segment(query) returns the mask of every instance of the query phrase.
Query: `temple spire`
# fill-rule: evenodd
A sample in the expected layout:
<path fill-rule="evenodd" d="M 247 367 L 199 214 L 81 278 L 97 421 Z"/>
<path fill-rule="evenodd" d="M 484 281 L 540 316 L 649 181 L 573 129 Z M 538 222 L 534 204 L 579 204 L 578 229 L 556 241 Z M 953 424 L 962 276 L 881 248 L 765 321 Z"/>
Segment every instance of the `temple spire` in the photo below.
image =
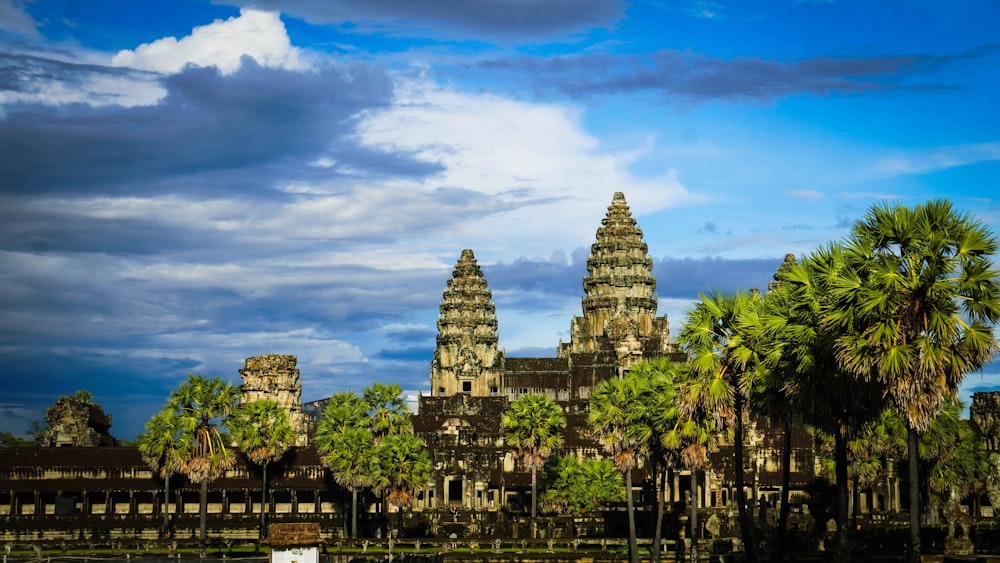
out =
<path fill-rule="evenodd" d="M 653 263 L 643 238 L 643 232 L 633 217 L 622 192 L 616 192 L 598 231 L 587 262 L 588 274 L 583 281 L 585 295 L 582 300 L 583 317 L 574 317 L 571 328 L 572 341 L 564 352 L 617 351 L 618 355 L 637 356 L 666 352 L 669 332 L 666 316 L 656 317 L 657 304 L 656 281 L 652 274 Z"/>
<path fill-rule="evenodd" d="M 431 367 L 432 396 L 447 396 L 459 393 L 466 393 L 476 396 L 496 395 L 501 387 L 500 375 L 501 355 L 498 351 L 497 322 L 492 295 L 472 250 L 466 249 L 462 253 L 447 284 L 440 307 L 437 342 Z"/>

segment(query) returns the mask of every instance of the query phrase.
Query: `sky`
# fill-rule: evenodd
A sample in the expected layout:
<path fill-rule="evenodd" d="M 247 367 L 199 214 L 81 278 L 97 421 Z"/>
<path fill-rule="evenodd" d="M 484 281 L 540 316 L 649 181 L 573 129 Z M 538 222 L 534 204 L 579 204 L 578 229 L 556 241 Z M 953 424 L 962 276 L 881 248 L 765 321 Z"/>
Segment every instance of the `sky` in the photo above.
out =
<path fill-rule="evenodd" d="M 645 234 L 658 282 L 659 312 L 667 315 L 675 334 L 698 293 L 765 286 L 786 253 L 802 255 L 844 236 L 874 203 L 888 200 L 910 206 L 943 197 L 998 233 L 1000 162 L 1000 4 L 992 0 L 773 0 L 768 2 L 693 0 L 215 0 L 0 0 L 0 430 L 23 434 L 58 397 L 86 388 L 113 418 L 112 435 L 131 440 L 190 372 L 238 382 L 244 358 L 269 353 L 297 355 L 305 402 L 379 381 L 399 383 L 412 398 L 428 387 L 441 295 L 463 248 L 473 249 L 494 295 L 501 347 L 511 356 L 552 356 L 581 306 L 587 255 L 615 191 L 622 191 Z M 967 377 L 961 392 L 1000 389 L 1000 368 L 995 363 Z"/>

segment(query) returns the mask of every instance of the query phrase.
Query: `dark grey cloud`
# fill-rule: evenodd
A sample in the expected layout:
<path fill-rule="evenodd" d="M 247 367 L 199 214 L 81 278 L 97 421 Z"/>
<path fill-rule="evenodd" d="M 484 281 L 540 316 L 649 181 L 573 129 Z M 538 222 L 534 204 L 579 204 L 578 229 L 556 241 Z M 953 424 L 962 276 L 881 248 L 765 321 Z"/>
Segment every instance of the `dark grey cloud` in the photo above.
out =
<path fill-rule="evenodd" d="M 954 85 L 939 82 L 933 75 L 937 70 L 960 59 L 983 58 L 997 51 L 992 45 L 961 54 L 944 56 L 923 54 L 889 55 L 862 57 L 819 57 L 788 61 L 746 57 L 723 59 L 686 51 L 663 50 L 647 54 L 625 54 L 593 53 L 546 58 L 525 56 L 483 60 L 466 68 L 494 73 L 506 73 L 517 79 L 528 77 L 539 92 L 557 91 L 574 98 L 617 95 L 649 95 L 664 101 L 688 101 L 725 100 L 766 102 L 793 94 L 823 95 L 860 93 L 885 90 L 950 88 Z"/>
<path fill-rule="evenodd" d="M 549 0 L 542 2 L 531 0 L 469 0 L 461 2 L 446 0 L 425 0 L 418 2 L 407 0 L 217 0 L 217 3 L 277 11 L 318 24 L 333 24 L 348 23 L 357 24 L 376 23 L 372 31 L 413 34 L 432 31 L 460 37 L 489 38 L 502 41 L 534 40 L 610 27 L 623 17 L 628 3 L 623 0 Z"/>
<path fill-rule="evenodd" d="M 240 70 L 225 77 L 213 68 L 190 68 L 160 80 L 167 96 L 155 105 L 129 107 L 77 104 L 59 108 L 37 105 L 9 106 L 0 128 L 0 173 L 5 178 L 2 189 L 5 193 L 90 192 L 140 194 L 174 192 L 259 194 L 273 189 L 273 179 L 312 181 L 337 178 L 345 168 L 368 177 L 403 176 L 419 177 L 440 170 L 439 166 L 400 153 L 384 153 L 361 146 L 355 138 L 357 116 L 362 110 L 386 107 L 391 101 L 392 83 L 383 71 L 369 66 L 340 67 L 329 65 L 312 72 L 295 72 L 261 67 L 245 56 Z M 72 85 L 98 72 L 126 74 L 132 72 L 40 60 L 23 55 L 7 55 L 9 66 L 35 69 L 34 73 L 14 68 L 2 77 L 6 89 L 15 90 L 37 83 L 39 68 L 50 74 L 49 78 Z M 339 168 L 310 168 L 307 164 L 320 157 L 337 161 Z"/>

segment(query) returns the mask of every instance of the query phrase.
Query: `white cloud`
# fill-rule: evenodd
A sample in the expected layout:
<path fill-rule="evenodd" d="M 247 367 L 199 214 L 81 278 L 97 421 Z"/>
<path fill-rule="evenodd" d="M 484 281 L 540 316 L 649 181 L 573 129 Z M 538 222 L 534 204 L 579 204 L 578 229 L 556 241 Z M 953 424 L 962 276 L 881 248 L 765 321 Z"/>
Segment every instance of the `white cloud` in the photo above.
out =
<path fill-rule="evenodd" d="M 815 190 L 793 190 L 785 192 L 786 197 L 801 199 L 806 199 L 814 201 L 817 201 L 823 198 L 823 193 Z"/>
<path fill-rule="evenodd" d="M 957 145 L 919 151 L 903 154 L 882 160 L 878 167 L 882 171 L 895 174 L 922 174 L 987 161 L 1000 160 L 1000 142 Z"/>
<path fill-rule="evenodd" d="M 141 45 L 133 50 L 122 50 L 112 58 L 112 65 L 174 74 L 189 64 L 201 66 L 215 66 L 224 74 L 229 74 L 238 70 L 244 55 L 252 56 L 261 66 L 298 70 L 306 68 L 305 58 L 301 50 L 292 46 L 283 23 L 277 13 L 245 8 L 241 10 L 240 16 L 194 28 L 191 35 L 181 38 L 167 37 Z"/>
<path fill-rule="evenodd" d="M 400 181 L 403 191 L 430 190 L 445 187 L 472 190 L 488 195 L 535 202 L 508 212 L 468 218 L 448 234 L 455 239 L 493 259 L 540 253 L 547 255 L 555 248 L 574 248 L 590 240 L 615 191 L 624 191 L 632 208 L 648 213 L 695 199 L 678 179 L 676 171 L 668 168 L 657 177 L 635 177 L 628 169 L 645 150 L 608 150 L 582 126 L 582 110 L 571 106 L 522 102 L 486 93 L 467 93 L 422 82 L 403 82 L 397 90 L 397 101 L 391 109 L 371 113 L 360 123 L 361 142 L 383 149 L 411 151 L 444 167 L 443 173 L 421 182 Z M 506 247 L 516 249 L 515 255 L 505 251 Z"/>

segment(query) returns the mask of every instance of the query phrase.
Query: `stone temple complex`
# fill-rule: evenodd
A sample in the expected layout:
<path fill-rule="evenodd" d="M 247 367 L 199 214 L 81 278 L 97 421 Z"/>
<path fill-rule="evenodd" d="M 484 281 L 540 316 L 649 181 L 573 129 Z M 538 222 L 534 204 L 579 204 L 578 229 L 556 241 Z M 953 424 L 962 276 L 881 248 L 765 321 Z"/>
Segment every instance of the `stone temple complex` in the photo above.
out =
<path fill-rule="evenodd" d="M 422 439 L 433 460 L 432 480 L 420 491 L 407 517 L 412 528 L 427 536 L 443 538 L 448 526 L 481 537 L 517 538 L 517 523 L 530 509 L 530 475 L 504 443 L 499 420 L 510 402 L 525 394 L 544 394 L 557 401 L 567 418 L 563 449 L 555 453 L 586 459 L 604 455 L 587 430 L 588 400 L 597 383 L 621 375 L 638 361 L 666 356 L 684 360 L 671 344 L 667 317 L 657 315 L 656 281 L 646 243 L 622 193 L 615 193 L 592 244 L 584 279 L 580 314 L 569 319 L 570 341 L 553 343 L 553 357 L 508 357 L 499 342 L 496 309 L 487 280 L 471 249 L 462 251 L 442 293 L 435 348 L 429 360 L 431 393 L 420 397 L 418 412 L 412 416 L 414 433 Z M 72 447 L 12 448 L 0 451 L 0 541 L 96 542 L 162 538 L 163 514 L 169 514 L 177 538 L 194 538 L 198 520 L 199 488 L 178 475 L 171 479 L 171 497 L 165 500 L 163 484 L 134 448 L 99 447 L 115 443 L 107 434 L 111 416 L 74 403 L 62 406 L 49 422 L 53 429 L 43 445 Z M 310 421 L 325 401 L 303 405 L 296 356 L 270 354 L 247 358 L 242 369 L 242 402 L 271 398 L 289 410 L 296 446 L 274 469 L 268 504 L 273 523 L 319 522 L 325 539 L 345 539 L 351 495 L 336 483 L 309 441 Z M 687 471 L 674 470 L 662 495 L 678 516 L 689 501 L 722 522 L 732 536 L 735 491 L 742 486 L 758 508 L 761 527 L 773 518 L 780 491 L 781 432 L 766 419 L 756 419 L 747 427 L 745 481 L 737 484 L 731 444 L 723 436 L 709 468 L 699 472 L 697 493 L 686 499 L 692 478 Z M 253 466 L 239 453 L 237 465 L 209 486 L 208 511 L 209 533 L 228 540 L 256 539 L 260 512 L 260 479 Z M 798 528 L 807 534 L 823 534 L 830 508 L 807 507 L 826 487 L 815 440 L 798 424 L 792 435 L 790 490 Z M 852 508 L 872 522 L 892 520 L 908 502 L 898 476 L 891 472 L 851 496 Z M 1000 459 L 1000 391 L 975 394 L 970 423 L 995 459 Z M 632 473 L 641 532 L 650 537 L 657 494 L 647 468 L 638 468 Z M 1000 476 L 990 482 L 988 494 L 979 494 L 968 507 L 977 519 L 991 519 L 1000 500 Z M 611 509 L 601 517 L 589 517 L 592 534 L 621 533 L 621 511 Z M 377 498 L 368 496 L 366 538 L 375 537 Z"/>

